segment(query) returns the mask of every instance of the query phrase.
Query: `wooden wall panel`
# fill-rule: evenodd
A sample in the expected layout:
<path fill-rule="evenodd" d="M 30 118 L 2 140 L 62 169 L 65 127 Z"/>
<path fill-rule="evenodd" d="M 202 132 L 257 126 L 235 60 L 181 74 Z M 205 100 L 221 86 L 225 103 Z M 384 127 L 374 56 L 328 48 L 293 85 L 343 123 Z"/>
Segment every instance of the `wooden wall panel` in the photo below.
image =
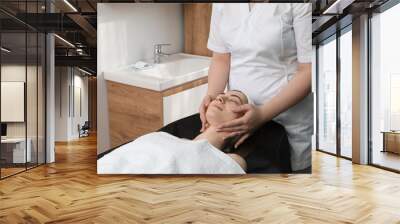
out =
<path fill-rule="evenodd" d="M 89 105 L 88 106 L 88 110 L 89 114 L 88 115 L 90 126 L 90 131 L 92 132 L 96 132 L 97 130 L 97 78 L 95 77 L 90 77 L 88 80 L 88 101 Z"/>
<path fill-rule="evenodd" d="M 207 44 L 210 26 L 212 3 L 189 3 L 184 5 L 184 31 L 185 37 L 184 52 L 186 53 L 205 56 L 211 56 L 212 52 L 207 49 Z"/>
<path fill-rule="evenodd" d="M 158 92 L 141 88 L 123 84 L 110 81 L 107 81 L 109 120 L 109 127 L 111 148 L 115 147 L 135 139 L 140 136 L 157 130 L 163 126 L 163 104 L 161 92 Z"/>

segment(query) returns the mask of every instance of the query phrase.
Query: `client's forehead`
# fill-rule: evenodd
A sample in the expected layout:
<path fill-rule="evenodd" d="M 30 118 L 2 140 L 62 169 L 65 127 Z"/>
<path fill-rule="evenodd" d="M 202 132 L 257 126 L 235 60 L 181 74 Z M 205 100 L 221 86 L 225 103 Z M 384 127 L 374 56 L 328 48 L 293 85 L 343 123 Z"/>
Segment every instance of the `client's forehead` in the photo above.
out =
<path fill-rule="evenodd" d="M 243 93 L 240 91 L 235 90 L 231 90 L 229 91 L 228 91 L 224 94 L 229 95 L 236 96 L 240 98 L 243 104 L 244 104 L 248 103 L 247 96 Z"/>

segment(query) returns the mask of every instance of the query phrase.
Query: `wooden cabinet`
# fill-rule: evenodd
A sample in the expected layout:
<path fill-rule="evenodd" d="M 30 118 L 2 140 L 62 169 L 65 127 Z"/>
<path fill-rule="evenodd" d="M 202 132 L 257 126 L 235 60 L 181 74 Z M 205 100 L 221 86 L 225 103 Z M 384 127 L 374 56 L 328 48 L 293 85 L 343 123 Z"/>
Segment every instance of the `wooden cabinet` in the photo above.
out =
<path fill-rule="evenodd" d="M 201 101 L 207 90 L 207 76 L 163 91 L 156 91 L 128 85 L 111 81 L 107 81 L 108 100 L 110 139 L 111 149 L 125 143 L 131 141 L 140 136 L 157 130 L 169 123 L 187 116 L 197 113 Z"/>
<path fill-rule="evenodd" d="M 382 132 L 383 134 L 383 152 L 390 152 L 400 154 L 400 132 Z"/>

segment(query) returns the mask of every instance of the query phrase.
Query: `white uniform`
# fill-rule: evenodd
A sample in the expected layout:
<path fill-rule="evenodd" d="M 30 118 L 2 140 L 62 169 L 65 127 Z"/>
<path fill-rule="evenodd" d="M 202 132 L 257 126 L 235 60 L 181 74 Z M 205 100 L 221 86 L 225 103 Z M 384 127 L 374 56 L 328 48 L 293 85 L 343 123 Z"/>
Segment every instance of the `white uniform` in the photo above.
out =
<path fill-rule="evenodd" d="M 212 13 L 208 43 L 208 49 L 218 53 L 231 53 L 231 65 L 228 85 L 228 89 L 236 89 L 242 91 L 252 99 L 256 105 L 261 105 L 276 95 L 288 82 L 292 78 L 296 71 L 298 63 L 311 63 L 312 47 L 312 20 L 311 3 L 256 3 L 250 11 L 248 3 L 234 4 L 228 4 L 214 3 L 212 9 Z M 311 94 L 298 104 L 277 116 L 274 120 L 283 125 L 286 129 L 291 147 L 291 163 L 293 170 L 300 170 L 311 166 L 311 138 L 313 130 L 313 98 Z"/>

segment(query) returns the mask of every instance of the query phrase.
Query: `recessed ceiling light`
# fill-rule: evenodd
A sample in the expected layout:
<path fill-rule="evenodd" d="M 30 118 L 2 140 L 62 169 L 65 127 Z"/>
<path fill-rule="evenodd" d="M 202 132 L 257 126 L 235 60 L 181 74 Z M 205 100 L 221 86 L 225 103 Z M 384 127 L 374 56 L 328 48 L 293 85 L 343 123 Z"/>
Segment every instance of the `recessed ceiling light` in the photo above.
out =
<path fill-rule="evenodd" d="M 93 74 L 89 72 L 78 67 L 78 71 L 79 70 L 84 73 L 89 75 L 90 76 L 94 75 Z"/>
<path fill-rule="evenodd" d="M 354 0 L 337 0 L 327 8 L 322 14 L 342 14 L 344 9 L 354 2 Z"/>
<path fill-rule="evenodd" d="M 3 51 L 7 53 L 10 53 L 12 51 L 4 47 L 1 47 L 1 51 Z"/>
<path fill-rule="evenodd" d="M 64 1 L 73 11 L 78 12 L 78 11 L 68 0 L 64 0 Z"/>
<path fill-rule="evenodd" d="M 56 34 L 53 35 L 65 43 L 73 48 L 76 48 L 75 45 L 74 45 L 70 42 L 60 36 Z"/>

